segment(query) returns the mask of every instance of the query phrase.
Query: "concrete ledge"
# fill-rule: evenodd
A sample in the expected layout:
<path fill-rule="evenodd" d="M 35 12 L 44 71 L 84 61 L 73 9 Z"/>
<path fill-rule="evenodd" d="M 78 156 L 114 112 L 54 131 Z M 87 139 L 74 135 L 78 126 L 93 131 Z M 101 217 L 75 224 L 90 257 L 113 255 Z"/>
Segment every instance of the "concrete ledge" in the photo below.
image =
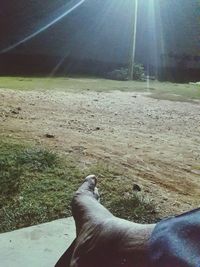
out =
<path fill-rule="evenodd" d="M 0 266 L 5 267 L 53 267 L 59 258 L 62 254 L 68 247 L 71 243 L 75 237 L 75 227 L 73 218 L 72 217 L 66 219 L 62 219 L 47 223 L 31 227 L 25 228 L 11 232 L 0 234 Z"/>

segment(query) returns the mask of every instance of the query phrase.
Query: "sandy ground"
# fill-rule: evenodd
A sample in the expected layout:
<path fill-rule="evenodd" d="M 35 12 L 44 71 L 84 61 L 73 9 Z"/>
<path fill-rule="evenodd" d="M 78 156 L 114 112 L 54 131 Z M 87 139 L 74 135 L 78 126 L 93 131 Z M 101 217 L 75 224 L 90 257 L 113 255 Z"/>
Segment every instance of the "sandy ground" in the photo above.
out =
<path fill-rule="evenodd" d="M 81 91 L 77 93 L 57 91 L 16 91 L 0 89 L 0 112 L 1 134 L 35 141 L 49 146 L 67 155 L 71 154 L 76 155 L 82 165 L 104 160 L 124 169 L 131 178 L 127 181 L 131 183 L 135 182 L 139 184 L 148 198 L 153 199 L 156 203 L 161 216 L 179 213 L 199 206 L 200 198 L 200 104 L 195 104 L 153 99 L 142 93 L 113 91 L 108 93 L 102 92 Z M 46 133 L 54 135 L 54 139 L 45 137 Z"/>

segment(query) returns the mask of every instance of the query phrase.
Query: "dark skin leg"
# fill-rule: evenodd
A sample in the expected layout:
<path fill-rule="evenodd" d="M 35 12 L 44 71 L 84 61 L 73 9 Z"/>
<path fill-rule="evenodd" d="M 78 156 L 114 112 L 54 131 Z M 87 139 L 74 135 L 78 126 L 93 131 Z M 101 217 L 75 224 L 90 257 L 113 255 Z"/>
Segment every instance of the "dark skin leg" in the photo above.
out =
<path fill-rule="evenodd" d="M 77 237 L 72 246 L 68 251 L 68 255 L 64 261 L 69 263 L 66 265 L 56 265 L 56 267 L 60 267 L 64 266 L 69 267 L 116 267 L 120 266 L 129 267 L 144 267 L 148 266 L 148 242 L 155 225 L 144 225 L 131 222 L 116 217 L 111 213 L 102 205 L 98 201 L 99 197 L 96 188 L 97 178 L 93 175 L 89 175 L 74 195 L 72 202 L 72 212 L 76 226 Z"/>
<path fill-rule="evenodd" d="M 115 217 L 102 205 L 97 201 L 98 197 L 95 193 L 97 178 L 93 175 L 87 177 L 76 193 L 72 202 L 72 211 L 76 224 L 78 240 L 78 245 L 74 255 L 76 259 L 75 262 L 83 265 L 83 267 L 96 266 L 94 267 L 100 266 L 104 267 L 109 266 L 132 266 L 137 263 L 137 267 L 141 266 L 145 266 L 146 261 L 148 261 L 147 257 L 148 241 L 155 225 L 145 225 L 137 224 Z M 84 241 L 88 238 L 87 242 Z"/>
<path fill-rule="evenodd" d="M 71 206 L 72 206 L 72 214 L 74 218 L 76 224 L 76 228 L 77 234 L 78 236 L 79 233 L 84 227 L 87 223 L 91 223 L 93 224 L 101 222 L 105 218 L 110 218 L 114 217 L 104 206 L 100 204 L 99 199 L 98 189 L 96 187 L 97 180 L 95 176 L 93 175 L 89 175 L 91 176 L 86 177 L 84 182 L 83 183 L 76 192 L 73 198 Z"/>

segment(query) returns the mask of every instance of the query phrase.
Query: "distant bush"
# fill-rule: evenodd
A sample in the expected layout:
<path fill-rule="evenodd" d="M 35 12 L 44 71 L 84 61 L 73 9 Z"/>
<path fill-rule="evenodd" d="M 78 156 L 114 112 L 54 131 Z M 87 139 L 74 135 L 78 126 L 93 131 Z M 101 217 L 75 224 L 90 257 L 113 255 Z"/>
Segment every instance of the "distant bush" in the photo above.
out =
<path fill-rule="evenodd" d="M 116 80 L 125 81 L 129 79 L 129 73 L 127 68 L 119 68 L 121 69 L 117 69 L 112 71 L 107 74 L 107 78 L 109 79 Z"/>
<path fill-rule="evenodd" d="M 107 74 L 107 78 L 114 80 L 116 80 L 125 81 L 129 79 L 129 72 L 128 68 L 121 68 L 112 71 Z M 144 67 L 140 64 L 134 64 L 133 69 L 133 75 L 132 79 L 135 80 L 144 80 Z"/>
<path fill-rule="evenodd" d="M 144 68 L 141 64 L 134 64 L 133 69 L 133 75 L 132 79 L 135 80 L 143 80 L 145 79 Z"/>

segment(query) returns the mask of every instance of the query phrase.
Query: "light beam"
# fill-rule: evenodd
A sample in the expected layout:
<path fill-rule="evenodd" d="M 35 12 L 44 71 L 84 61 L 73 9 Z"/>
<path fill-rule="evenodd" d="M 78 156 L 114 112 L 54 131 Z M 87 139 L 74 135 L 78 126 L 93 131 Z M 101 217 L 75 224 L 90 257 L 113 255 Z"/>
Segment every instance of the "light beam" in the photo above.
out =
<path fill-rule="evenodd" d="M 19 41 L 0 51 L 0 54 L 5 53 L 28 41 L 33 38 L 39 34 L 52 26 L 61 20 L 72 12 L 77 8 L 83 4 L 86 0 L 82 0 L 78 1 L 73 1 L 73 4 L 72 1 L 66 6 L 67 10 L 59 16 L 52 21 L 46 25 L 45 25 L 38 30 L 31 34 Z M 76 2 L 77 3 L 73 5 L 74 2 Z"/>

